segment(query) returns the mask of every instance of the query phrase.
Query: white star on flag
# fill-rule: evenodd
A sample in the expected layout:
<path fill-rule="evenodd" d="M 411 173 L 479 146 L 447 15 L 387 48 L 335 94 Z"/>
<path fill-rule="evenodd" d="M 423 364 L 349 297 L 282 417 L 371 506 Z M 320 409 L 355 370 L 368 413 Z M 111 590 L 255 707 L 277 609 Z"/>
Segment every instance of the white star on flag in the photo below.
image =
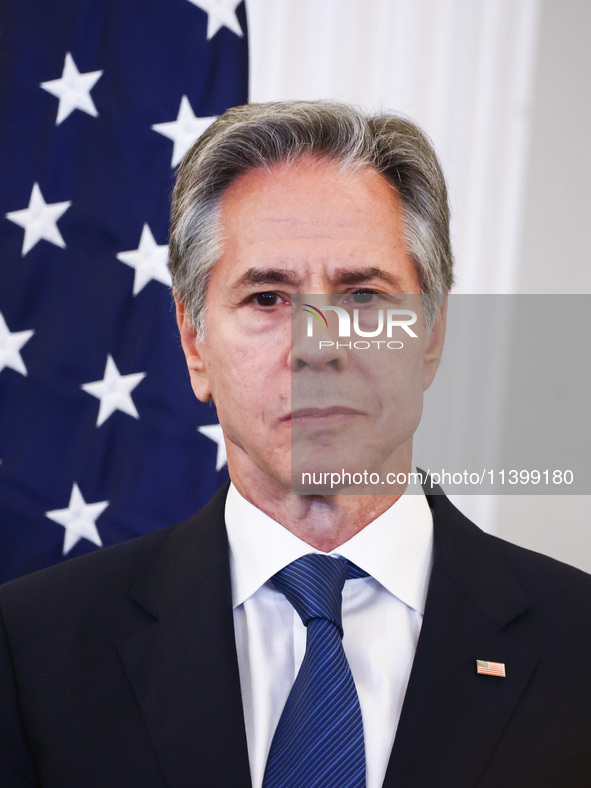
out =
<path fill-rule="evenodd" d="M 175 167 L 182 159 L 191 146 L 212 122 L 216 120 L 216 116 L 206 117 L 200 117 L 195 116 L 187 96 L 183 95 L 181 99 L 179 110 L 176 121 L 165 122 L 153 125 L 153 130 L 171 139 L 174 143 L 171 163 L 171 167 Z"/>
<path fill-rule="evenodd" d="M 115 411 L 119 410 L 136 418 L 140 418 L 131 396 L 131 392 L 145 377 L 146 373 L 136 373 L 125 375 L 121 375 L 111 355 L 108 355 L 103 380 L 83 384 L 81 388 L 88 393 L 100 399 L 100 406 L 96 426 L 101 426 Z"/>
<path fill-rule="evenodd" d="M 64 557 L 83 537 L 102 548 L 102 542 L 96 526 L 96 521 L 110 503 L 105 501 L 90 504 L 86 503 L 76 483 L 74 482 L 68 508 L 45 512 L 46 517 L 64 527 L 65 531 L 63 549 Z"/>
<path fill-rule="evenodd" d="M 211 39 L 218 31 L 224 25 L 241 38 L 244 35 L 236 14 L 236 8 L 242 0 L 188 0 L 193 4 L 208 14 L 207 40 Z"/>
<path fill-rule="evenodd" d="M 0 372 L 5 368 L 10 368 L 27 377 L 27 370 L 21 356 L 20 351 L 25 344 L 34 334 L 34 330 L 26 330 L 18 332 L 10 332 L 2 313 L 0 313 Z"/>
<path fill-rule="evenodd" d="M 61 78 L 43 82 L 39 86 L 58 98 L 59 102 L 56 122 L 56 126 L 65 120 L 76 108 L 92 116 L 97 117 L 98 113 L 90 94 L 90 92 L 103 73 L 102 70 L 84 73 L 79 73 L 71 54 L 67 52 L 65 58 L 64 68 Z"/>
<path fill-rule="evenodd" d="M 62 202 L 50 204 L 45 202 L 38 183 L 34 183 L 27 208 L 7 213 L 6 218 L 10 221 L 15 223 L 25 230 L 21 256 L 25 255 L 35 246 L 38 241 L 43 239 L 63 249 L 66 245 L 57 227 L 57 222 L 71 205 L 71 201 Z"/>
<path fill-rule="evenodd" d="M 168 257 L 168 244 L 157 245 L 149 226 L 144 223 L 138 248 L 134 250 L 122 252 L 117 255 L 117 259 L 135 269 L 133 292 L 134 296 L 138 294 L 148 282 L 154 279 L 168 286 L 172 286 L 172 281 L 167 267 Z"/>
<path fill-rule="evenodd" d="M 227 457 L 226 446 L 221 426 L 218 424 L 213 425 L 207 425 L 199 427 L 198 431 L 217 444 L 216 471 L 219 471 L 227 462 Z"/>

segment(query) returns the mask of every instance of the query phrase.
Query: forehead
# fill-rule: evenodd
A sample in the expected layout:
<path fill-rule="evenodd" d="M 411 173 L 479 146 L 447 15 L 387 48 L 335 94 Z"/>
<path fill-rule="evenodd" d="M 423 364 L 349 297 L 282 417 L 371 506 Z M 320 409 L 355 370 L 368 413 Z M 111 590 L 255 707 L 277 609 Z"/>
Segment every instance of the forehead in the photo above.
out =
<path fill-rule="evenodd" d="M 384 177 L 367 166 L 345 168 L 328 160 L 304 159 L 292 164 L 278 164 L 270 169 L 249 171 L 234 181 L 223 195 L 221 217 L 224 251 L 214 271 L 228 277 L 239 276 L 251 266 L 291 269 L 310 283 L 321 274 L 329 280 L 337 270 L 386 266 L 393 273 L 406 275 L 414 293 L 416 282 L 415 270 L 406 251 L 402 200 Z"/>

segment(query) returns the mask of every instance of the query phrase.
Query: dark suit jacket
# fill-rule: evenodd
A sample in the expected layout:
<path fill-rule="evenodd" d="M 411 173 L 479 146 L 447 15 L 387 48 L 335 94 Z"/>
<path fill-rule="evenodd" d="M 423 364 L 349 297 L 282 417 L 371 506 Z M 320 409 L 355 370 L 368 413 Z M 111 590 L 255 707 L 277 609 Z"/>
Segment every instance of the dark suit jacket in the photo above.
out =
<path fill-rule="evenodd" d="M 190 521 L 7 584 L 0 591 L 0 787 L 41 786 L 45 788 L 246 788 L 250 782 L 234 636 L 227 541 L 223 522 L 224 490 Z M 492 788 L 562 788 L 591 785 L 591 576 L 482 533 L 456 510 L 445 497 L 434 496 L 434 563 L 422 629 L 385 783 L 389 788 Z M 506 663 L 506 679 L 476 674 L 476 659 Z"/>

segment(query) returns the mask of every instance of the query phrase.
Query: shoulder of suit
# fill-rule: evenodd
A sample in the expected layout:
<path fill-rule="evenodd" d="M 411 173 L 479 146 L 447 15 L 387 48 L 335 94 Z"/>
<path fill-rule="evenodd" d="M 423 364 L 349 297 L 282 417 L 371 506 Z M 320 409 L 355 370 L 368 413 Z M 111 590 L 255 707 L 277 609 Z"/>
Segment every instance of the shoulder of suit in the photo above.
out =
<path fill-rule="evenodd" d="M 516 545 L 497 536 L 489 535 L 488 538 L 496 542 L 514 571 L 522 579 L 522 583 L 527 582 L 528 588 L 537 589 L 544 588 L 547 592 L 553 585 L 560 594 L 570 591 L 584 593 L 590 605 L 591 603 L 591 574 L 556 559 L 527 548 Z"/>
<path fill-rule="evenodd" d="M 73 602 L 78 598 L 87 598 L 92 592 L 106 596 L 128 589 L 131 583 L 143 572 L 159 549 L 178 526 L 170 526 L 96 551 L 29 574 L 0 586 L 0 608 L 5 611 L 13 606 L 25 608 L 60 604 L 60 600 L 68 598 Z"/>
<path fill-rule="evenodd" d="M 445 555 L 444 561 L 448 566 L 459 565 L 465 567 L 470 563 L 474 573 L 486 573 L 491 581 L 497 576 L 500 583 L 505 576 L 499 570 L 507 568 L 520 587 L 530 599 L 558 599 L 575 603 L 577 599 L 582 600 L 586 609 L 591 608 L 591 575 L 570 565 L 527 548 L 519 546 L 494 535 L 484 532 L 467 518 L 444 496 L 433 496 L 430 500 L 434 514 L 435 534 L 435 546 Z"/>
<path fill-rule="evenodd" d="M 127 588 L 147 568 L 154 557 L 166 543 L 173 541 L 180 534 L 197 531 L 209 521 L 223 517 L 223 511 L 228 485 L 224 484 L 199 512 L 184 522 L 169 526 L 96 551 L 35 572 L 0 586 L 0 606 L 4 602 L 30 593 L 37 594 L 51 591 L 75 583 L 81 590 L 86 586 L 98 585 L 104 579 L 107 589 L 121 584 Z"/>
<path fill-rule="evenodd" d="M 177 552 L 189 549 L 200 533 L 207 529 L 209 523 L 223 521 L 223 510 L 228 485 L 223 485 L 210 501 L 196 514 L 185 522 L 167 527 L 94 552 L 33 573 L 0 586 L 0 611 L 5 617 L 21 615 L 30 618 L 38 618 L 44 614 L 52 616 L 62 611 L 94 606 L 98 609 L 105 610 L 123 596 L 127 597 L 131 588 L 153 563 L 157 556 L 174 544 Z"/>

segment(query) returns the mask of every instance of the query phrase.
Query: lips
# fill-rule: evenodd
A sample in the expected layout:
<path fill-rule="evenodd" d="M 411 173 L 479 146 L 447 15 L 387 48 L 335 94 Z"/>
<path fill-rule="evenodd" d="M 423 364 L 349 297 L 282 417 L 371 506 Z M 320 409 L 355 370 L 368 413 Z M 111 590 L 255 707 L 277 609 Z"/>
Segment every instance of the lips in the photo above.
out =
<path fill-rule="evenodd" d="M 323 420 L 336 419 L 340 417 L 344 418 L 365 415 L 364 411 L 354 408 L 346 406 L 333 406 L 325 408 L 312 407 L 296 409 L 283 420 L 290 420 L 297 423 L 305 421 L 318 422 L 322 422 Z"/>

